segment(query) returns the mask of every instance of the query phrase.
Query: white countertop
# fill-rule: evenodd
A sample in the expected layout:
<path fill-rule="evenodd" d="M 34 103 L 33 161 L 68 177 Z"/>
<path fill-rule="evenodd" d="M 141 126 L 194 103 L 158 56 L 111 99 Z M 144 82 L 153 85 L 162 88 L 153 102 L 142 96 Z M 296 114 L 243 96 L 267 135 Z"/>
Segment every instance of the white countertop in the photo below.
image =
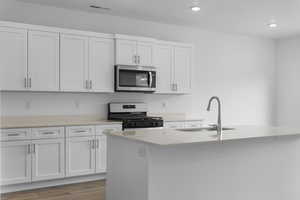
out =
<path fill-rule="evenodd" d="M 122 122 L 114 121 L 110 121 L 98 118 L 96 117 L 98 116 L 25 116 L 23 117 L 2 117 L 0 120 L 0 128 L 4 129 L 13 128 L 27 128 L 48 127 L 70 126 L 98 125 L 105 125 L 122 124 Z"/>
<path fill-rule="evenodd" d="M 170 145 L 192 143 L 219 142 L 222 141 L 236 140 L 256 138 L 273 137 L 295 135 L 300 135 L 300 128 L 276 127 L 269 127 L 247 126 L 235 126 L 233 130 L 229 130 L 223 131 L 223 136 L 221 139 L 216 136 L 216 131 L 203 131 L 189 132 L 177 130 L 168 129 L 134 130 L 120 132 L 116 132 L 108 133 L 108 135 L 115 136 L 151 144 L 164 145 Z"/>

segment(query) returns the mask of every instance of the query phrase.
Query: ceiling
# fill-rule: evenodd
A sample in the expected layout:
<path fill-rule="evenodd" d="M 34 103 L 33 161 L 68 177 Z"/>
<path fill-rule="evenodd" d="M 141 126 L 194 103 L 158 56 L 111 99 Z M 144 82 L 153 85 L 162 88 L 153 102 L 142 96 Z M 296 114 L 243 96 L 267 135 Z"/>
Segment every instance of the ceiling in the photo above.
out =
<path fill-rule="evenodd" d="M 300 0 L 199 0 L 201 11 L 196 13 L 189 9 L 193 0 L 18 0 L 20 1 L 73 9 L 81 10 L 89 12 L 96 12 L 147 20 L 165 23 L 183 25 L 196 27 L 204 29 L 232 33 L 237 33 L 251 35 L 255 35 L 274 38 L 285 37 L 300 34 Z M 269 28 L 268 23 L 272 20 L 276 20 L 278 27 L 274 29 Z M 111 8 L 111 10 L 105 10 L 90 8 L 89 5 L 94 5 Z"/>

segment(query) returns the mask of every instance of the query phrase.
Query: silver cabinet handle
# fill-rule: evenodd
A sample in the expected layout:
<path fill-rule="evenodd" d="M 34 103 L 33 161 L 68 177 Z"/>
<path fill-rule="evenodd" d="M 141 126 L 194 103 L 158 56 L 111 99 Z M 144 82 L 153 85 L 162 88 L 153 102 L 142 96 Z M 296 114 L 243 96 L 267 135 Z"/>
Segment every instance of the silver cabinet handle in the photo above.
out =
<path fill-rule="evenodd" d="M 19 136 L 21 134 L 15 133 L 10 133 L 12 134 L 7 134 L 7 136 Z"/>
<path fill-rule="evenodd" d="M 24 78 L 24 87 L 27 88 L 27 78 Z"/>
<path fill-rule="evenodd" d="M 152 76 L 152 72 L 149 72 L 149 87 L 152 88 L 152 83 L 153 81 Z"/>
<path fill-rule="evenodd" d="M 92 80 L 88 81 L 90 82 L 90 88 L 88 89 L 92 89 L 93 86 L 92 81 Z"/>
<path fill-rule="evenodd" d="M 133 63 L 137 64 L 137 59 L 136 55 L 133 55 Z"/>
<path fill-rule="evenodd" d="M 30 154 L 31 152 L 31 144 L 28 144 L 27 147 L 27 153 Z"/>
<path fill-rule="evenodd" d="M 176 84 L 172 83 L 174 84 L 171 84 L 172 91 L 176 91 Z"/>
<path fill-rule="evenodd" d="M 140 56 L 138 56 L 138 64 L 140 64 Z"/>
<path fill-rule="evenodd" d="M 83 133 L 87 131 L 84 130 L 78 130 L 73 132 L 77 133 Z"/>
<path fill-rule="evenodd" d="M 99 139 L 97 139 L 96 142 L 96 148 L 100 149 L 99 148 Z"/>
<path fill-rule="evenodd" d="M 48 135 L 52 134 L 56 134 L 53 132 L 43 132 L 42 134 Z"/>
<path fill-rule="evenodd" d="M 85 82 L 85 89 L 89 89 L 89 81 L 87 79 Z"/>
<path fill-rule="evenodd" d="M 93 140 L 89 140 L 88 143 L 89 141 L 89 145 L 92 150 L 93 148 Z"/>
<path fill-rule="evenodd" d="M 29 88 L 33 87 L 32 86 L 32 82 L 30 77 L 29 79 Z"/>
<path fill-rule="evenodd" d="M 32 144 L 33 148 L 33 149 L 32 153 L 36 153 L 36 147 L 35 149 L 36 145 L 34 144 Z"/>

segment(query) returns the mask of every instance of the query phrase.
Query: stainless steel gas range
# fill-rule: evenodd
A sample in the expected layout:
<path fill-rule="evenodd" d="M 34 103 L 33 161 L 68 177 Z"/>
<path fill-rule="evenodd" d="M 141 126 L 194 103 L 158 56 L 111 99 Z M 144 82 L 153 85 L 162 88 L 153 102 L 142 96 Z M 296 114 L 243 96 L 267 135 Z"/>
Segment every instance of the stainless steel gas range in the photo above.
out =
<path fill-rule="evenodd" d="M 147 104 L 143 103 L 109 103 L 108 106 L 108 119 L 111 120 L 115 120 L 122 121 L 123 130 L 125 129 L 129 129 L 154 128 L 163 128 L 163 118 L 161 117 L 155 117 L 147 116 Z"/>

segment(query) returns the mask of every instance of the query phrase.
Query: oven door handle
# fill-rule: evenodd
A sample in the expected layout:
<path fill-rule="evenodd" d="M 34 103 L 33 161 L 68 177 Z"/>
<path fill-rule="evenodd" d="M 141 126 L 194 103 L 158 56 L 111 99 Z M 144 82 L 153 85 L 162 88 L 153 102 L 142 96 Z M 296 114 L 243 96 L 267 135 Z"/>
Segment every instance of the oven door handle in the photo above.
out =
<path fill-rule="evenodd" d="M 149 71 L 149 86 L 151 89 L 153 80 L 152 77 L 152 73 L 153 72 Z"/>

